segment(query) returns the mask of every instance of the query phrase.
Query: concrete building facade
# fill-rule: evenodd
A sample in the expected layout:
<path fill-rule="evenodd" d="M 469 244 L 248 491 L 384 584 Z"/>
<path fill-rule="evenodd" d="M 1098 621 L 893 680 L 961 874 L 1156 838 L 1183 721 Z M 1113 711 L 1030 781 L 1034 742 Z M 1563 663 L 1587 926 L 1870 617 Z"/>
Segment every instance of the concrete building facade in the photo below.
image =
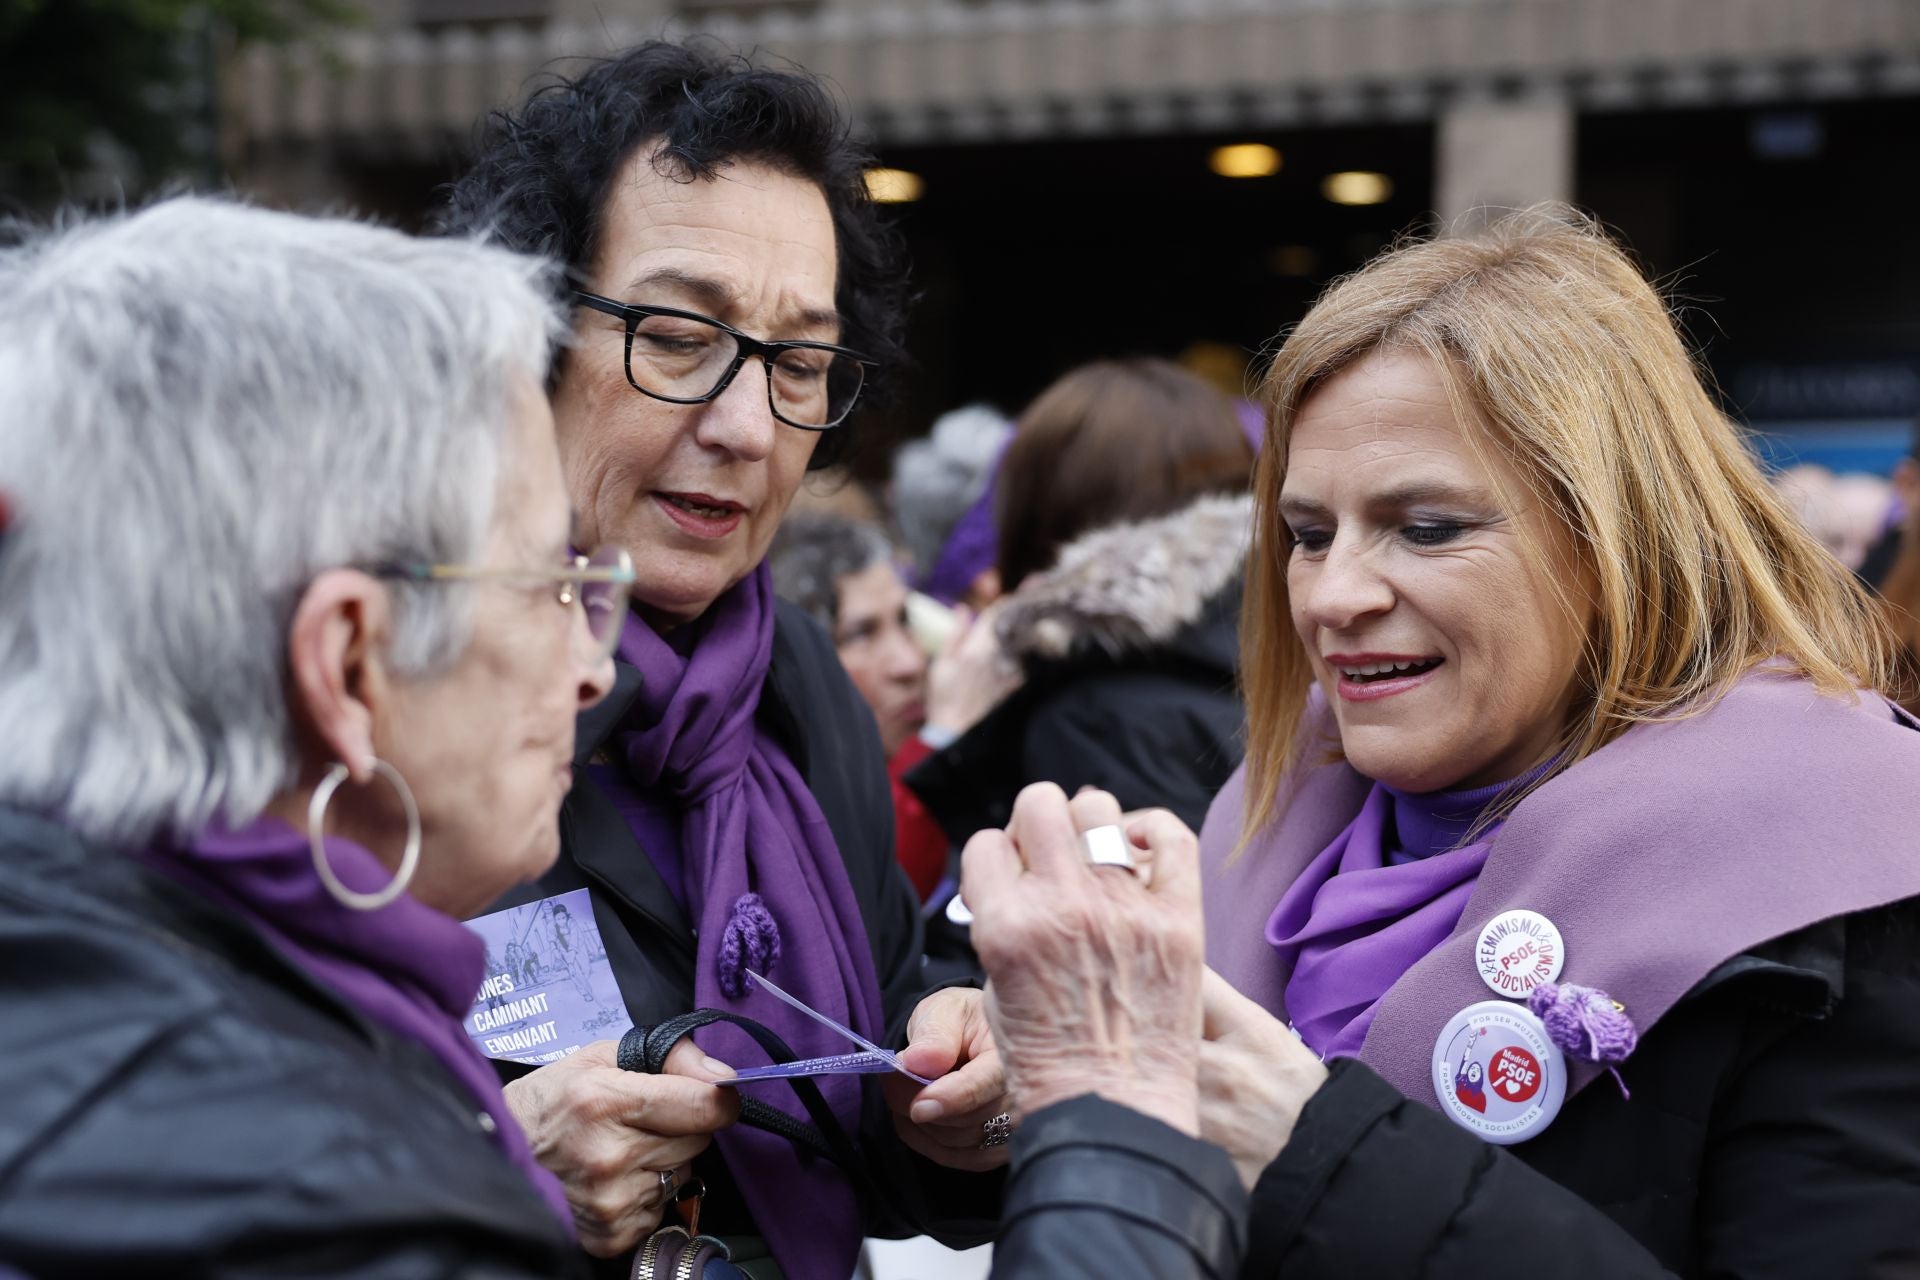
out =
<path fill-rule="evenodd" d="M 1846 465 L 1882 468 L 1899 452 L 1920 406 L 1920 227 L 1901 195 L 1920 123 L 1920 0 L 362 0 L 371 20 L 319 49 L 255 50 L 230 64 L 223 91 L 227 169 L 254 195 L 291 206 L 351 205 L 415 226 L 455 172 L 484 112 L 520 99 L 537 77 L 655 36 L 709 35 L 730 47 L 784 58 L 829 79 L 884 160 L 925 176 L 925 199 L 899 211 L 920 298 L 909 343 L 919 363 L 886 431 L 912 435 L 943 407 L 984 397 L 1013 410 L 1071 363 L 1110 354 L 1206 355 L 1226 369 L 1268 347 L 1330 279 L 1360 264 L 1401 231 L 1545 199 L 1573 199 L 1612 225 L 1668 288 L 1733 408 L 1798 449 L 1856 441 Z M 1207 169 L 1210 149 L 1253 141 L 1285 154 L 1285 169 L 1259 181 L 1231 181 Z M 1343 170 L 1377 170 L 1392 192 L 1362 209 L 1324 193 L 1323 178 Z M 1865 400 L 1832 388 L 1892 388 Z"/>
<path fill-rule="evenodd" d="M 813 3 L 629 0 L 370 0 L 371 23 L 321 49 L 251 51 L 231 69 L 227 90 L 228 151 L 252 186 L 291 203 L 330 192 L 329 166 L 343 155 L 423 159 L 460 144 L 483 111 L 514 99 L 538 72 L 656 35 L 710 34 L 732 46 L 784 56 L 835 83 L 857 119 L 881 147 L 1418 121 L 1436 124 L 1436 207 L 1441 215 L 1571 195 L 1576 113 L 1920 94 L 1920 3 L 1915 0 L 923 0 L 819 0 Z"/>

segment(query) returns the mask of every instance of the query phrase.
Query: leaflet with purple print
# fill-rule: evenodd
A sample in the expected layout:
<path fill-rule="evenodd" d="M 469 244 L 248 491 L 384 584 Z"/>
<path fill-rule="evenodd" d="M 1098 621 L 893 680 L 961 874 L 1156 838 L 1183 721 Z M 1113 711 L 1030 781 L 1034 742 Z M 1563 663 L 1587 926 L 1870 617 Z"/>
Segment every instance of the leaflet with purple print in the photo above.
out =
<path fill-rule="evenodd" d="M 467 926 L 482 937 L 487 947 L 487 975 L 465 1025 L 471 1039 L 487 1057 L 535 1065 L 556 1061 L 595 1041 L 620 1038 L 632 1026 L 595 922 L 588 889 L 582 888 L 561 895 L 513 907 L 469 921 Z"/>
<path fill-rule="evenodd" d="M 466 1022 L 467 1033 L 482 1052 L 492 1058 L 539 1065 L 559 1060 L 594 1041 L 620 1038 L 632 1027 L 594 919 L 589 889 L 582 889 L 514 907 L 467 922 L 487 945 L 487 976 Z M 932 1082 L 905 1069 L 895 1054 L 873 1045 L 836 1021 L 812 1009 L 758 973 L 746 974 L 754 988 L 791 1006 L 856 1045 L 861 1052 L 746 1069 L 716 1084 L 728 1087 L 746 1081 L 835 1074 L 872 1074 L 900 1072 L 924 1083 Z"/>

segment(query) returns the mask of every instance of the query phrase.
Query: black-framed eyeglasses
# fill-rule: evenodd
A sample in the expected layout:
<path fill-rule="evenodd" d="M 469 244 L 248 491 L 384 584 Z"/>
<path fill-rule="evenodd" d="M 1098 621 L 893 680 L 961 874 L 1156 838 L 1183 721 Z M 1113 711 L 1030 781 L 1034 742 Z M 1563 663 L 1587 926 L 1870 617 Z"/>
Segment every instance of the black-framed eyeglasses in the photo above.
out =
<path fill-rule="evenodd" d="M 635 574 L 629 554 L 619 547 L 600 547 L 587 554 L 569 554 L 565 564 L 549 569 L 492 567 L 449 564 L 388 562 L 364 566 L 365 571 L 377 577 L 423 582 L 470 581 L 494 581 L 534 585 L 555 584 L 557 603 L 570 610 L 580 610 L 601 659 L 614 652 L 623 627 Z"/>
<path fill-rule="evenodd" d="M 710 317 L 670 307 L 623 303 L 576 289 L 571 295 L 576 303 L 622 320 L 626 326 L 625 370 L 630 386 L 652 398 L 675 404 L 698 404 L 713 400 L 728 388 L 748 358 L 759 356 L 766 371 L 769 405 L 776 419 L 802 430 L 823 431 L 841 425 L 858 401 L 868 368 L 877 362 L 846 347 L 813 341 L 767 341 L 756 339 Z"/>

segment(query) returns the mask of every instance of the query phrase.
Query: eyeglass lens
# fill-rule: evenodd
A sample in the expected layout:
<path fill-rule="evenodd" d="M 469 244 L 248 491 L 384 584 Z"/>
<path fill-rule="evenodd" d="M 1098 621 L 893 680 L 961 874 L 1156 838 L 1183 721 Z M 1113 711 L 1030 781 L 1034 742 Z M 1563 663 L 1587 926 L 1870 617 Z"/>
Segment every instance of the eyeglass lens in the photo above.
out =
<path fill-rule="evenodd" d="M 638 321 L 633 330 L 628 369 L 634 381 L 647 392 L 677 400 L 698 401 L 714 393 L 731 368 L 739 346 L 732 334 L 713 325 L 680 316 L 650 315 Z M 767 371 L 770 399 L 776 414 L 798 426 L 815 427 L 833 426 L 848 413 L 861 388 L 865 371 L 858 360 L 823 349 L 799 348 L 782 350 Z"/>
<path fill-rule="evenodd" d="M 631 589 L 630 582 L 589 581 L 578 583 L 578 596 L 591 636 L 603 653 L 610 653 L 616 646 L 625 620 Z M 596 570 L 617 569 L 623 565 L 624 558 L 619 548 L 603 547 L 595 550 L 588 558 L 587 568 Z"/>

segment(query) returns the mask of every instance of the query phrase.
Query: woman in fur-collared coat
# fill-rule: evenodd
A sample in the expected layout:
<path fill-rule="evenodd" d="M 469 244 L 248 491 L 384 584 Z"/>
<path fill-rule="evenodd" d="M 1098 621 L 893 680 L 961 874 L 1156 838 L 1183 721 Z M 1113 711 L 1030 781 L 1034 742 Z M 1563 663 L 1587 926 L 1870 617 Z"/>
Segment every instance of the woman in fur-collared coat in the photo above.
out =
<path fill-rule="evenodd" d="M 1051 780 L 1071 792 L 1087 784 L 1112 792 L 1127 809 L 1161 805 L 1194 825 L 1242 757 L 1237 737 L 1243 714 L 1236 688 L 1236 630 L 1251 509 L 1245 494 L 1253 453 L 1230 404 L 1208 385 L 1167 361 L 1142 359 L 1091 364 L 1069 373 L 1040 396 L 1022 418 L 1000 474 L 999 569 L 1010 594 L 979 620 L 995 628 L 1004 660 L 1025 672 L 1024 684 L 974 728 L 918 766 L 906 779 L 953 839 L 1005 824 L 1020 787 Z"/>

